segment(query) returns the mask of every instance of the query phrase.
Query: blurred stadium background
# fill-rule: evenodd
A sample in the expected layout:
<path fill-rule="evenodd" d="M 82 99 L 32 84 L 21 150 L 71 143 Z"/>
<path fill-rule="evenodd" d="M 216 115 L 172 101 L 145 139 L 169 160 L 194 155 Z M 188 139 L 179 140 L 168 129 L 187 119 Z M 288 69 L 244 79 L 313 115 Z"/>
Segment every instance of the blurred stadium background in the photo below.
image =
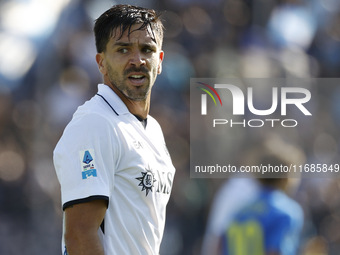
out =
<path fill-rule="evenodd" d="M 95 48 L 92 30 L 94 19 L 113 4 L 124 3 L 140 5 L 162 11 L 166 29 L 164 46 L 165 56 L 162 75 L 158 79 L 153 92 L 151 113 L 162 125 L 170 152 L 177 170 L 171 200 L 168 206 L 167 223 L 161 255 L 183 255 L 200 254 L 202 240 L 211 203 L 217 190 L 225 180 L 217 179 L 189 179 L 189 77 L 337 77 L 340 73 L 340 2 L 336 0 L 149 0 L 142 1 L 73 0 L 0 0 L 0 254 L 9 255 L 24 254 L 60 254 L 61 218 L 60 190 L 52 162 L 52 152 L 57 141 L 76 108 L 95 93 L 97 83 L 102 81 L 94 59 Z M 336 179 L 302 179 L 300 188 L 294 196 L 304 209 L 305 221 L 300 254 L 338 255 L 340 250 L 340 182 Z M 332 163 L 339 157 L 340 88 L 320 96 L 333 114 L 320 115 L 320 121 L 326 121 L 330 131 L 310 136 L 309 148 L 299 148 L 307 152 L 307 159 L 321 158 Z"/>

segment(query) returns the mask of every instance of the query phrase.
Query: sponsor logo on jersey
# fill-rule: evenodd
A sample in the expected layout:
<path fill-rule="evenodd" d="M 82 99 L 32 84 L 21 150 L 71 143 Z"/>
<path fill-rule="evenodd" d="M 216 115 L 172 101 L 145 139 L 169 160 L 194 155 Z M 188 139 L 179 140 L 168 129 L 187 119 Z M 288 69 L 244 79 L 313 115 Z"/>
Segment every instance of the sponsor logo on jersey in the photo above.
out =
<path fill-rule="evenodd" d="M 157 182 L 157 187 L 156 192 L 162 193 L 165 194 L 170 194 L 172 188 L 173 178 L 174 177 L 173 173 L 165 171 L 157 171 L 158 179 L 157 177 L 158 184 Z"/>
<path fill-rule="evenodd" d="M 154 186 L 154 182 L 156 182 L 156 180 L 152 171 L 148 169 L 144 172 L 141 172 L 142 176 L 142 177 L 135 178 L 140 181 L 139 185 L 137 185 L 142 187 L 142 190 L 140 191 L 146 191 L 146 196 L 148 195 L 151 190 L 152 193 L 152 189 Z"/>
<path fill-rule="evenodd" d="M 95 156 L 94 151 L 93 149 L 89 149 L 87 150 L 83 150 L 79 152 L 79 153 L 81 164 L 82 179 L 87 179 L 91 177 L 97 177 L 97 171 L 95 167 Z"/>
<path fill-rule="evenodd" d="M 146 196 L 148 195 L 150 191 L 153 192 L 153 188 L 155 187 L 157 193 L 170 194 L 172 186 L 173 180 L 173 175 L 171 172 L 157 171 L 156 172 L 157 178 L 155 178 L 155 174 L 149 169 L 148 168 L 145 172 L 141 172 L 142 176 L 142 177 L 135 178 L 140 181 L 139 185 L 137 185 L 142 187 L 142 191 L 146 190 Z"/>

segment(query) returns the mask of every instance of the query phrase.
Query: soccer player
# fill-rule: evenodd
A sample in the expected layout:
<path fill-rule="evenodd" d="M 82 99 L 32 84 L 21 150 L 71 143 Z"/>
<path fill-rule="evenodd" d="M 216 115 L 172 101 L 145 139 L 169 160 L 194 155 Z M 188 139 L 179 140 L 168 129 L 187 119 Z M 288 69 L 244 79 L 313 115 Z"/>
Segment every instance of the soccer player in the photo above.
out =
<path fill-rule="evenodd" d="M 154 10 L 128 5 L 116 5 L 105 12 L 96 20 L 94 28 L 97 52 L 96 59 L 99 70 L 103 77 L 103 84 L 98 84 L 98 93 L 83 105 L 78 108 L 59 141 L 54 151 L 54 163 L 61 189 L 64 222 L 62 246 L 63 254 L 73 255 L 82 254 L 100 255 L 145 254 L 159 254 L 160 245 L 164 231 L 166 207 L 171 191 L 175 170 L 165 144 L 160 126 L 149 114 L 151 90 L 158 74 L 161 73 L 164 54 L 162 50 L 163 27 L 158 15 Z"/>
<path fill-rule="evenodd" d="M 289 180 L 284 173 L 280 178 L 264 178 L 258 179 L 260 184 L 260 190 L 255 198 L 241 209 L 236 212 L 231 222 L 226 226 L 221 238 L 220 246 L 221 250 L 218 254 L 229 255 L 294 255 L 298 253 L 300 235 L 303 223 L 303 214 L 302 209 L 299 204 L 287 196 L 284 191 L 289 183 Z M 273 155 L 264 157 L 261 161 L 263 165 L 285 165 L 286 163 L 276 156 Z"/>
<path fill-rule="evenodd" d="M 217 253 L 220 240 L 219 238 L 225 230 L 226 225 L 232 220 L 235 213 L 237 212 L 254 199 L 257 195 L 260 189 L 257 180 L 252 178 L 230 178 L 224 183 L 215 196 L 210 210 L 206 228 L 202 244 L 201 255 L 216 255 Z"/>

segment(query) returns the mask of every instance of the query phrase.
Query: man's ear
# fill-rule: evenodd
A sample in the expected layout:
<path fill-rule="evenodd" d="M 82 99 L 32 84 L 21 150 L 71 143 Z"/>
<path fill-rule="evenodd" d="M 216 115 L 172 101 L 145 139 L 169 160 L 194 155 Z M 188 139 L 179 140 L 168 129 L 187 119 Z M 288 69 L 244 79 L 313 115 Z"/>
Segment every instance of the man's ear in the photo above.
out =
<path fill-rule="evenodd" d="M 159 55 L 159 59 L 160 61 L 158 65 L 157 74 L 161 74 L 162 70 L 162 64 L 164 57 L 164 51 L 160 51 Z"/>
<path fill-rule="evenodd" d="M 100 72 L 104 75 L 106 75 L 107 72 L 105 62 L 104 53 L 97 53 L 96 56 L 96 61 Z"/>

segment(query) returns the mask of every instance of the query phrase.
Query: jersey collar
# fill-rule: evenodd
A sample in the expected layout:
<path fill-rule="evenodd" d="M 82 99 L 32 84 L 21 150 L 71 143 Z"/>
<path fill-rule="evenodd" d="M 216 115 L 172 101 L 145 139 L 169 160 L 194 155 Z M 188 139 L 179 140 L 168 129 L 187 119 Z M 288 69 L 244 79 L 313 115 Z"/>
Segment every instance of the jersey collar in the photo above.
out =
<path fill-rule="evenodd" d="M 98 94 L 102 95 L 111 106 L 114 110 L 116 112 L 120 115 L 129 113 L 129 111 L 127 107 L 117 94 L 107 85 L 103 84 L 98 84 Z"/>

